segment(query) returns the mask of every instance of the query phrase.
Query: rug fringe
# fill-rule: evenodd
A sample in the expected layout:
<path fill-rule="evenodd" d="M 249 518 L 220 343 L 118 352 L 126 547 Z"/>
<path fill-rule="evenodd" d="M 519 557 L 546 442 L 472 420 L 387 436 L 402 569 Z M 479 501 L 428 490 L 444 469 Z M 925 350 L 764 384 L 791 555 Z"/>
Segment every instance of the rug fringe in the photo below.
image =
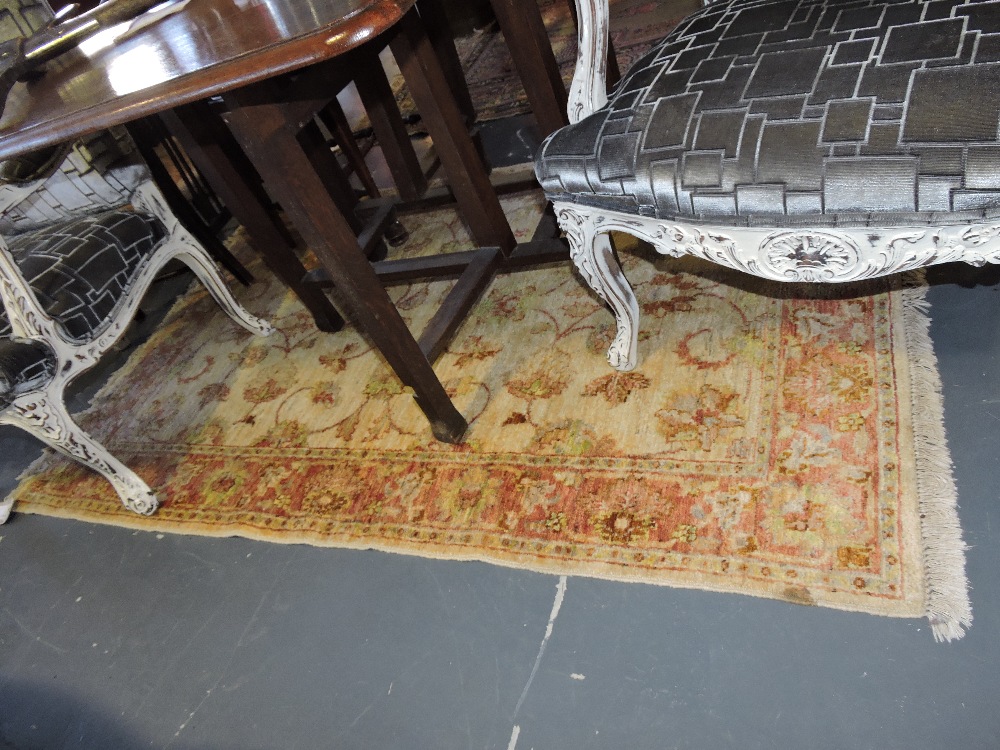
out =
<path fill-rule="evenodd" d="M 914 434 L 918 437 L 914 446 L 916 460 L 918 500 L 920 510 L 925 582 L 925 611 L 936 642 L 959 640 L 973 621 L 965 568 L 965 550 L 958 513 L 957 492 L 944 427 L 942 385 L 929 332 L 930 322 L 924 273 L 911 274 L 902 291 L 906 345 L 911 365 L 911 387 Z"/>

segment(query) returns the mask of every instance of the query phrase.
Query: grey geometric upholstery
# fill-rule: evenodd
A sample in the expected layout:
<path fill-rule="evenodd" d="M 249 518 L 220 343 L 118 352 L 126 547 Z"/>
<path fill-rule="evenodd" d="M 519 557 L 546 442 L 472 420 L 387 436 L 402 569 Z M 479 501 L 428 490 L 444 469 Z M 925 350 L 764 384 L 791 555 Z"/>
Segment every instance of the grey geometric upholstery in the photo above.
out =
<path fill-rule="evenodd" d="M 95 470 L 108 480 L 126 508 L 148 515 L 157 508 L 158 498 L 146 482 L 74 422 L 65 405 L 65 387 L 83 372 L 94 366 L 124 333 L 141 300 L 162 269 L 175 260 L 184 264 L 201 280 L 226 313 L 249 332 L 267 336 L 273 329 L 234 299 L 208 253 L 175 216 L 125 131 L 106 130 L 68 146 L 58 146 L 0 166 L 0 225 L 0 424 L 11 424 L 27 430 L 53 448 Z M 0 0 L 0 33 L 36 28 L 25 19 L 46 8 L 35 0 Z M 0 524 L 11 512 L 13 497 L 0 498 Z"/>
<path fill-rule="evenodd" d="M 10 158 L 0 163 L 0 182 L 12 184 L 26 184 L 45 177 L 52 173 L 66 155 L 66 147 L 58 145 Z"/>
<path fill-rule="evenodd" d="M 48 26 L 52 22 L 53 14 L 45 0 L 1 0 L 0 5 L 0 42 L 22 37 L 26 37 Z M 56 167 L 65 151 L 60 145 L 10 159 L 0 163 L 0 178 L 6 182 L 23 182 L 41 178 Z"/>
<path fill-rule="evenodd" d="M 127 297 L 127 292 L 142 266 L 165 235 L 164 227 L 152 216 L 125 210 L 111 210 L 95 215 L 65 221 L 35 232 L 15 236 L 8 241 L 8 247 L 23 276 L 43 308 L 53 318 L 69 341 L 81 343 L 95 337 L 116 318 L 115 312 Z M 9 333 L 9 324 L 4 332 L 4 320 L 0 325 L 0 334 Z"/>
<path fill-rule="evenodd" d="M 53 149 L 56 159 L 49 169 L 34 172 L 27 179 L 45 179 L 45 185 L 15 205 L 7 207 L 0 216 L 0 233 L 6 237 L 48 226 L 59 221 L 127 204 L 136 187 L 148 176 L 148 168 L 141 160 L 128 134 L 120 128 L 101 131 L 67 146 Z M 16 184 L 0 184 L 0 202 L 6 191 L 13 193 L 18 189 Z M 21 168 L 21 164 L 6 162 L 0 167 L 0 174 Z M 36 152 L 33 156 L 47 156 Z M 22 183 L 24 179 L 10 181 Z"/>
<path fill-rule="evenodd" d="M 536 158 L 536 174 L 549 198 L 664 219 L 747 226 L 914 225 L 1000 217 L 1000 2 L 969 0 L 738 0 L 709 6 L 687 18 L 631 68 L 602 109 L 548 137 Z"/>
<path fill-rule="evenodd" d="M 45 0 L 20 0 L 13 2 L 8 1 L 0 5 L 0 41 L 4 41 L 18 37 L 25 37 L 47 25 L 52 19 L 52 12 Z"/>
<path fill-rule="evenodd" d="M 5 409 L 18 396 L 31 390 L 39 389 L 54 376 L 57 362 L 52 349 L 42 342 L 31 340 L 15 340 L 3 337 L 0 341 L 0 409 Z"/>

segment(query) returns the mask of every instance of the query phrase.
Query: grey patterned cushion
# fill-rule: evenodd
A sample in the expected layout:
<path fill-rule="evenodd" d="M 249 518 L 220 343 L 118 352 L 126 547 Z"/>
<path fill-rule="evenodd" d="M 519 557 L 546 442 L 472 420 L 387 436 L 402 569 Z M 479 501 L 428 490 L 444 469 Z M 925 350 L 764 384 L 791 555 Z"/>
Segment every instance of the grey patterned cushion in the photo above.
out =
<path fill-rule="evenodd" d="M 0 183 L 24 184 L 48 177 L 67 155 L 68 149 L 62 145 L 57 145 L 26 153 L 0 162 Z"/>
<path fill-rule="evenodd" d="M 44 0 L 4 0 L 0 5 L 0 41 L 4 41 L 19 37 L 26 37 L 46 26 L 51 20 L 53 16 L 52 11 Z"/>
<path fill-rule="evenodd" d="M 41 0 L 4 0 L 0 5 L 0 42 L 20 37 L 27 37 L 45 27 L 51 22 L 53 15 L 48 5 Z M 19 157 L 0 162 L 0 182 L 23 182 L 44 177 L 56 167 L 56 160 L 65 154 L 65 149 L 61 146 L 54 146 Z"/>
<path fill-rule="evenodd" d="M 43 342 L 8 339 L 0 339 L 0 409 L 6 408 L 14 398 L 30 390 L 39 388 L 51 379 L 55 373 L 56 361 L 52 352 Z"/>
<path fill-rule="evenodd" d="M 112 210 L 96 215 L 72 220 L 35 232 L 16 236 L 9 241 L 8 248 L 45 311 L 56 320 L 69 340 L 80 343 L 91 339 L 107 326 L 144 263 L 165 234 L 162 226 L 154 217 L 126 210 Z M 0 334 L 9 333 L 9 323 L 4 319 L 0 325 Z"/>
<path fill-rule="evenodd" d="M 52 156 L 65 156 L 39 188 L 4 211 L 0 218 L 0 233 L 5 237 L 41 228 L 56 222 L 126 204 L 137 186 L 149 176 L 148 169 L 134 151 L 134 147 L 126 132 L 120 129 L 110 129 L 85 137 Z M 24 182 L 32 176 L 47 176 L 43 168 L 34 175 L 21 177 L 11 182 Z M 18 165 L 10 164 L 0 170 L 0 174 L 18 169 Z M 0 200 L 4 191 L 16 189 L 0 183 Z"/>
<path fill-rule="evenodd" d="M 746 225 L 931 224 L 1000 216 L 1000 3 L 951 0 L 826 0 L 737 0 L 710 6 L 690 16 L 632 67 L 603 109 L 547 138 L 536 160 L 536 175 L 549 197 L 662 218 Z"/>

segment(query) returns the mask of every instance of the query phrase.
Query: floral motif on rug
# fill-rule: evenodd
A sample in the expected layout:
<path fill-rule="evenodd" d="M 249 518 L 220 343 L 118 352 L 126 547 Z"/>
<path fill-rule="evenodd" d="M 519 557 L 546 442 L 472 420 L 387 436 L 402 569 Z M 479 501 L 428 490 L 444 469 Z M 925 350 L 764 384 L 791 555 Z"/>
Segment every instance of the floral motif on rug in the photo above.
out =
<path fill-rule="evenodd" d="M 895 279 L 870 288 L 810 295 L 807 289 L 766 284 L 694 261 L 668 259 L 627 244 L 622 258 L 641 303 L 640 366 L 632 373 L 615 373 L 603 358 L 613 330 L 612 318 L 566 263 L 495 278 L 435 368 L 470 427 L 462 445 L 436 443 L 411 396 L 368 343 L 351 328 L 335 334 L 318 333 L 305 310 L 262 270 L 254 287 L 237 291 L 253 312 L 271 320 L 279 331 L 267 339 L 254 338 L 231 323 L 198 286 L 180 301 L 167 319 L 99 394 L 81 421 L 156 489 L 163 503 L 154 518 L 141 518 L 125 511 L 104 479 L 60 457 L 47 456 L 22 479 L 15 509 L 158 530 L 383 550 L 445 558 L 482 560 L 540 571 L 727 591 L 896 616 L 930 615 L 947 638 L 964 622 L 960 541 L 951 501 L 932 354 L 921 330 L 920 293 Z M 410 253 L 445 252 L 466 246 L 469 237 L 453 212 L 442 211 L 407 217 Z M 440 281 L 393 287 L 391 296 L 413 330 L 421 330 L 451 285 Z M 505 207 L 519 237 L 529 237 L 542 205 L 539 193 L 507 198 Z M 920 498 L 921 446 L 934 442 L 941 498 Z M 940 559 L 957 553 L 960 561 L 944 572 L 958 605 L 940 605 Z M 946 553 L 936 548 L 920 515 L 945 518 Z"/>

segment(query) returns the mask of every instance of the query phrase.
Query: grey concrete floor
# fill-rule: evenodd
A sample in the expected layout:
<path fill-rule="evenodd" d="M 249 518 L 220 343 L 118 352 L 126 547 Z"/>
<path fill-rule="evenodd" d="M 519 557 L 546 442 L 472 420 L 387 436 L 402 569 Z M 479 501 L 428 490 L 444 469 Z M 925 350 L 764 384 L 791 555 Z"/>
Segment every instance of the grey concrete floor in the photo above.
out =
<path fill-rule="evenodd" d="M 925 622 L 811 608 L 747 597 L 535 574 L 482 564 L 434 561 L 397 555 L 147 533 L 15 513 L 0 531 L 0 747 L 20 750 L 165 748 L 211 750 L 532 748 L 540 749 L 783 748 L 1000 748 L 1000 499 L 996 468 L 1000 445 L 1000 272 L 948 266 L 931 272 L 932 337 L 938 354 L 968 554 L 975 624 L 961 642 L 936 645 Z M 5 427 L 0 432 L 0 494 L 9 491 L 19 470 L 38 453 L 37 443 Z"/>

